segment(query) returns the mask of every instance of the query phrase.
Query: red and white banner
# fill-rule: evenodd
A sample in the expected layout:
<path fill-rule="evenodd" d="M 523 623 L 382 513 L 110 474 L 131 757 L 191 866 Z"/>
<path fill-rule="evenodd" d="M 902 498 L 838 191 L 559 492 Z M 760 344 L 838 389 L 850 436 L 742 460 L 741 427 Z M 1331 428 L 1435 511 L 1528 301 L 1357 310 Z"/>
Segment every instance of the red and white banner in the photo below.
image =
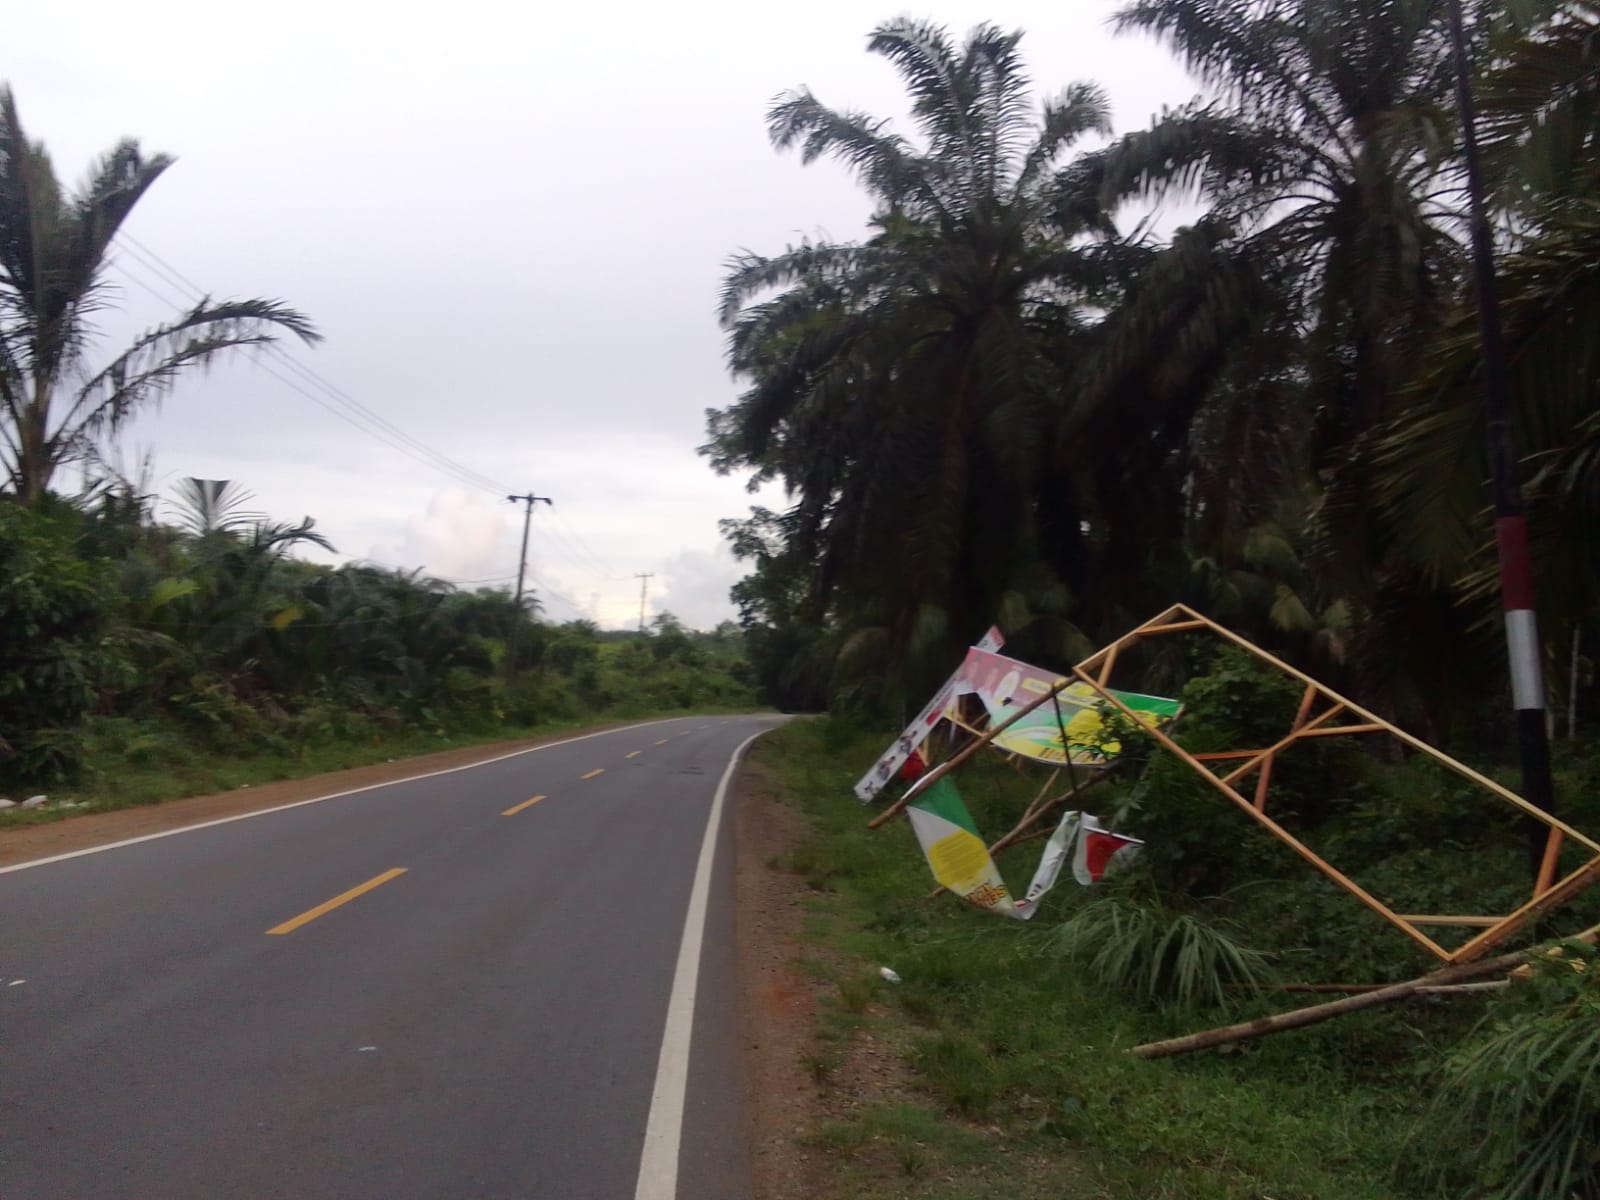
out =
<path fill-rule="evenodd" d="M 894 743 L 855 785 L 854 792 L 863 803 L 870 802 L 900 771 L 902 767 L 920 748 L 955 699 L 971 689 L 963 686 L 964 663 L 952 675 Z M 978 649 L 992 653 L 998 651 L 1005 641 L 997 627 L 991 627 L 977 645 Z"/>

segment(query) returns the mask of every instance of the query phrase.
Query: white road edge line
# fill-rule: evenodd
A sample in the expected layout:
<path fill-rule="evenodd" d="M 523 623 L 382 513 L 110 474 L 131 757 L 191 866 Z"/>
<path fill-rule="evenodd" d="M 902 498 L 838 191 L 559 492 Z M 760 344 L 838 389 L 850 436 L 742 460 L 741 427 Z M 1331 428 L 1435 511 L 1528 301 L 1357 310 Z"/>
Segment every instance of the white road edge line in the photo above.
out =
<path fill-rule="evenodd" d="M 733 751 L 714 795 L 701 846 L 674 974 L 635 1191 L 635 1200 L 677 1200 L 680 1151 L 698 980 L 707 915 L 709 888 L 724 803 L 730 781 L 746 747 L 769 730 L 765 728 L 749 736 Z"/>
<path fill-rule="evenodd" d="M 373 784 L 251 812 L 220 818 L 7 866 L 0 866 L 0 875 L 33 868 L 248 819 L 259 817 L 325 801 L 473 769 L 560 746 L 685 719 L 681 718 L 663 718 L 567 738 L 496 756 L 461 766 L 442 769 L 381 783 Z"/>

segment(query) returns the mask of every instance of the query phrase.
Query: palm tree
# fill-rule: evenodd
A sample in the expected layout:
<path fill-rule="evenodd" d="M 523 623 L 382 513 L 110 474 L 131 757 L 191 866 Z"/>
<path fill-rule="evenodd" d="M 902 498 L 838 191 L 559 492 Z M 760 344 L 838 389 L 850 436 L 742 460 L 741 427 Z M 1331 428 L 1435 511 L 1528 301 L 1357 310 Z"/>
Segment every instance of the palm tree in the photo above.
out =
<path fill-rule="evenodd" d="M 44 146 L 25 135 L 10 88 L 0 86 L 0 460 L 9 490 L 25 505 L 37 504 L 59 465 L 89 453 L 100 438 L 116 433 L 133 414 L 168 390 L 186 367 L 205 364 L 233 348 L 274 344 L 286 332 L 309 344 L 320 339 L 309 319 L 275 300 L 203 300 L 174 320 L 144 332 L 108 363 L 93 370 L 86 361 L 93 312 L 105 301 L 104 267 L 114 238 L 138 201 L 173 161 L 165 155 L 145 156 L 133 140 L 119 143 L 96 163 L 84 188 L 74 195 L 63 191 Z"/>
<path fill-rule="evenodd" d="M 1096 164 L 1107 200 L 1147 192 L 1196 192 L 1210 206 L 1209 220 L 1232 229 L 1237 252 L 1271 267 L 1274 280 L 1261 315 L 1277 326 L 1286 317 L 1303 336 L 1278 345 L 1302 357 L 1326 462 L 1393 410 L 1425 343 L 1447 314 L 1461 269 L 1451 97 L 1453 83 L 1442 6 L 1427 0 L 1137 0 L 1114 18 L 1118 30 L 1148 33 L 1165 42 L 1214 95 L 1164 115 L 1151 129 L 1121 138 Z M 1260 347 L 1247 337 L 1236 349 L 1259 360 Z"/>
<path fill-rule="evenodd" d="M 1480 83 L 1487 166 L 1508 228 L 1498 272 L 1514 414 L 1513 441 L 1521 457 L 1541 615 L 1574 652 L 1553 657 L 1549 678 L 1568 681 L 1582 630 L 1600 618 L 1600 562 L 1593 553 L 1592 530 L 1600 519 L 1600 409 L 1594 385 L 1600 369 L 1600 287 L 1595 274 L 1600 245 L 1600 2 L 1543 4 L 1536 20 L 1505 32 Z M 1480 349 L 1474 312 L 1464 308 L 1438 337 L 1413 402 L 1375 441 L 1372 455 L 1381 509 L 1400 554 L 1424 585 L 1450 593 L 1469 619 L 1488 627 L 1498 620 L 1498 575 L 1490 531 L 1488 468 L 1482 434 Z"/>
<path fill-rule="evenodd" d="M 805 162 L 831 156 L 849 167 L 874 201 L 873 235 L 862 243 L 806 242 L 772 258 L 745 252 L 732 261 L 721 308 L 732 368 L 751 385 L 733 406 L 711 414 L 708 453 L 717 468 L 753 467 L 762 479 L 781 479 L 796 503 L 782 522 L 790 561 L 806 564 L 816 621 L 828 613 L 871 634 L 891 665 L 963 644 L 999 615 L 1011 628 L 1059 618 L 1067 599 L 1061 564 L 1040 550 L 1054 530 L 1067 558 L 1082 538 L 1077 489 L 1052 456 L 1067 367 L 1126 260 L 1109 220 L 1092 199 L 1069 187 L 1056 162 L 1083 134 L 1109 131 L 1105 97 L 1094 84 L 1075 84 L 1036 109 L 1018 52 L 1020 34 L 980 25 L 960 47 L 937 25 L 902 18 L 875 29 L 867 47 L 890 61 L 910 93 L 920 146 L 865 114 L 831 109 L 805 89 L 781 96 L 767 116 L 774 146 L 799 149 Z"/>
<path fill-rule="evenodd" d="M 1561 200 L 1593 196 L 1600 185 L 1600 3 L 1595 0 L 1541 0 L 1536 20 L 1505 31 L 1496 64 L 1483 80 L 1481 92 L 1482 136 L 1487 167 L 1498 179 L 1501 202 L 1537 228 L 1548 220 Z"/>
<path fill-rule="evenodd" d="M 177 495 L 173 505 L 180 526 L 198 538 L 217 532 L 233 533 L 265 520 L 264 514 L 246 509 L 255 499 L 254 494 L 235 480 L 213 480 L 185 477 L 176 488 Z"/>

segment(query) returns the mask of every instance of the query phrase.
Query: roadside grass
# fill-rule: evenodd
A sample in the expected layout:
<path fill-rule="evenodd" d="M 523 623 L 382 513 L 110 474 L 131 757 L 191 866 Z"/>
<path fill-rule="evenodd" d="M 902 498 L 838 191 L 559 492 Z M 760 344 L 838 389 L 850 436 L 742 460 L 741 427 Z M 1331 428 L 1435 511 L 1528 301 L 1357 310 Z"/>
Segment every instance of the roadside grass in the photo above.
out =
<path fill-rule="evenodd" d="M 738 708 L 697 707 L 690 710 L 616 711 L 529 724 L 482 724 L 443 732 L 414 729 L 370 730 L 359 736 L 324 736 L 304 740 L 297 745 L 242 739 L 229 746 L 196 737 L 170 722 L 99 718 L 90 722 L 85 733 L 86 769 L 77 784 L 22 789 L 8 798 L 20 801 L 30 794 L 45 793 L 53 803 L 37 809 L 10 808 L 0 812 L 0 830 L 45 823 L 90 813 L 146 805 L 257 786 L 463 748 L 575 732 L 615 723 L 694 715 L 716 716 L 753 711 L 749 706 Z M 58 809 L 56 801 L 72 802 L 82 807 Z"/>
<path fill-rule="evenodd" d="M 1291 999 L 1230 992 L 1229 1005 L 1176 1007 L 1100 987 L 1051 935 L 1088 902 L 1085 891 L 1064 880 L 1029 924 L 998 919 L 945 896 L 927 900 L 932 881 L 906 822 L 870 833 L 850 785 L 884 740 L 833 719 L 795 720 L 759 741 L 754 751 L 785 799 L 807 817 L 814 833 L 785 863 L 812 888 L 808 931 L 833 975 L 822 1005 L 820 1050 L 812 1076 L 826 1086 L 840 1072 L 857 1029 L 895 1047 L 912 1074 L 915 1096 L 873 1101 L 838 1095 L 837 1116 L 814 1131 L 811 1141 L 834 1156 L 834 1197 L 945 1200 L 997 1196 L 1172 1200 L 1367 1200 L 1407 1195 L 1392 1173 L 1408 1132 L 1429 1100 L 1427 1065 L 1483 1011 L 1469 1000 L 1453 998 L 1354 1015 L 1313 1028 L 1202 1055 L 1151 1062 L 1124 1053 L 1133 1044 L 1293 1006 Z M 961 787 L 980 829 L 1001 829 L 998 808 L 1013 808 L 1029 780 L 994 762 L 964 776 Z M 1360 913 L 1341 912 L 1379 957 L 1405 961 L 1409 950 Z M 1282 895 L 1315 888 L 1287 863 Z M 1015 885 L 1032 856 L 1021 852 L 1001 865 Z M 1273 912 L 1275 889 L 1264 889 L 1257 910 Z M 877 977 L 886 964 L 904 980 L 894 985 Z"/>

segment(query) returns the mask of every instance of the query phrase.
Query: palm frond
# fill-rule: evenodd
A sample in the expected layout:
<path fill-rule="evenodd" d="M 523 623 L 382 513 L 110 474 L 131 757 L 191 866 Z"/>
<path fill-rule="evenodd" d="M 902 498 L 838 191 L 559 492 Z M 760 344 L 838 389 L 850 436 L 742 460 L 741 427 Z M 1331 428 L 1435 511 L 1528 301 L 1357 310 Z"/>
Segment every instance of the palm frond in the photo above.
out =
<path fill-rule="evenodd" d="M 204 297 L 177 320 L 144 332 L 126 351 L 82 385 L 52 433 L 53 440 L 66 446 L 117 428 L 140 407 L 168 391 L 185 367 L 206 364 L 223 352 L 246 347 L 276 344 L 287 333 L 310 345 L 322 339 L 308 318 L 278 301 L 257 299 L 216 302 Z"/>

